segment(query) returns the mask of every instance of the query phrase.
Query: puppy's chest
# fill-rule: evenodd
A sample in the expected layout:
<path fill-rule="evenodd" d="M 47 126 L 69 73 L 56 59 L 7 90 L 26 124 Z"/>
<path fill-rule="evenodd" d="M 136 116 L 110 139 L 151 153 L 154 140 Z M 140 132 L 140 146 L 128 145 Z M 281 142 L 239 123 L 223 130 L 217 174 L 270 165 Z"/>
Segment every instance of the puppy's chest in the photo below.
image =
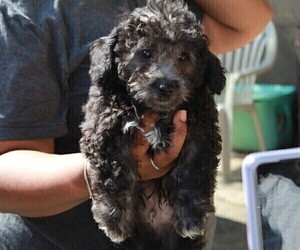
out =
<path fill-rule="evenodd" d="M 144 206 L 140 207 L 139 214 L 142 220 L 152 227 L 156 233 L 160 234 L 169 230 L 172 226 L 172 220 L 171 220 L 173 213 L 173 208 L 169 205 L 167 201 L 159 199 L 158 195 L 155 191 L 155 183 L 152 181 L 145 181 L 141 183 L 143 191 L 143 200 Z"/>

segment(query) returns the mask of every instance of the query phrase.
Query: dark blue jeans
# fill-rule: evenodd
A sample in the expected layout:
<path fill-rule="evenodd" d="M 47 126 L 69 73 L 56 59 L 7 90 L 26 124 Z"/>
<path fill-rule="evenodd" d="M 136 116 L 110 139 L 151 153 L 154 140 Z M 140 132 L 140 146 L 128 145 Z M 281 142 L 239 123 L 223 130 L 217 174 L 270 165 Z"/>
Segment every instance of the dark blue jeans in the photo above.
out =
<path fill-rule="evenodd" d="M 0 213 L 0 250 L 61 250 L 63 249 L 52 243 L 45 237 L 44 237 L 38 232 L 28 227 L 21 217 L 13 214 L 4 214 Z M 207 222 L 207 228 L 206 236 L 207 244 L 204 250 L 208 250 L 212 249 L 212 244 L 214 232 L 216 224 L 216 219 L 214 214 L 210 215 Z"/>
<path fill-rule="evenodd" d="M 4 214 L 0 213 L 0 250 L 58 250 L 59 248 L 51 243 L 45 238 L 37 232 L 34 231 L 27 227 L 27 226 L 24 222 L 19 216 L 11 214 Z"/>

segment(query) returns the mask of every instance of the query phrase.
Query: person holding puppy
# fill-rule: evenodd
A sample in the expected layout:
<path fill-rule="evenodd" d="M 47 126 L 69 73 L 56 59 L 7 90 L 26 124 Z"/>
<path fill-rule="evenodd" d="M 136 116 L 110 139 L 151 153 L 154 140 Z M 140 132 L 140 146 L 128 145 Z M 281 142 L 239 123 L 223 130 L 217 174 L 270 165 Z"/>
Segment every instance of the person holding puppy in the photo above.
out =
<path fill-rule="evenodd" d="M 84 177 L 85 158 L 79 152 L 80 126 L 82 120 L 81 107 L 86 102 L 90 81 L 88 75 L 89 64 L 88 53 L 90 45 L 97 38 L 108 34 L 114 25 L 114 20 L 120 9 L 128 4 L 135 7 L 135 1 L 93 1 L 89 0 L 77 1 L 60 0 L 54 1 L 41 1 L 23 0 L 11 1 L 5 0 L 0 2 L 1 17 L 0 22 L 0 66 L 1 70 L 0 119 L 0 213 L 0 248 L 21 249 L 105 249 L 112 245 L 93 221 L 90 210 L 89 194 Z M 264 0 L 253 0 L 249 1 L 229 0 L 220 2 L 209 0 L 194 0 L 203 13 L 201 17 L 205 32 L 211 42 L 210 49 L 216 54 L 239 47 L 259 33 L 271 18 L 272 10 Z M 155 162 L 164 171 L 158 171 L 151 164 L 147 151 L 149 145 L 137 131 L 135 135 L 137 145 L 130 150 L 137 162 L 139 172 L 142 180 L 157 178 L 168 172 L 179 153 L 185 139 L 187 128 L 186 122 L 187 114 L 182 110 L 174 115 L 175 134 L 172 140 L 174 146 L 167 152 L 155 156 Z M 141 125 L 146 132 L 157 119 L 155 114 L 145 114 Z"/>

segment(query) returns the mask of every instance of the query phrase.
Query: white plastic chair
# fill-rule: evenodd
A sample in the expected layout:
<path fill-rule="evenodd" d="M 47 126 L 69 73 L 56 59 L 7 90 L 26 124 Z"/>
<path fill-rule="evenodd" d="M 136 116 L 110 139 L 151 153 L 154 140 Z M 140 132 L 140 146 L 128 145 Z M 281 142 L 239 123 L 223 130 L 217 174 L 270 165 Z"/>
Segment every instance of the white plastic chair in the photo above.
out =
<path fill-rule="evenodd" d="M 233 110 L 235 108 L 244 109 L 252 115 L 260 149 L 261 151 L 265 150 L 265 145 L 262 132 L 254 104 L 253 99 L 253 88 L 257 75 L 264 73 L 271 68 L 275 60 L 277 48 L 277 34 L 273 22 L 270 22 L 266 27 L 264 31 L 257 36 L 254 40 L 243 47 L 233 51 L 218 55 L 223 67 L 227 69 L 226 78 L 227 80 L 225 89 L 221 95 L 216 97 L 216 101 L 218 105 L 220 126 L 221 129 L 222 143 L 221 163 L 223 171 L 223 176 L 225 181 L 230 181 L 230 156 L 232 149 L 232 144 L 231 140 L 232 132 Z"/>

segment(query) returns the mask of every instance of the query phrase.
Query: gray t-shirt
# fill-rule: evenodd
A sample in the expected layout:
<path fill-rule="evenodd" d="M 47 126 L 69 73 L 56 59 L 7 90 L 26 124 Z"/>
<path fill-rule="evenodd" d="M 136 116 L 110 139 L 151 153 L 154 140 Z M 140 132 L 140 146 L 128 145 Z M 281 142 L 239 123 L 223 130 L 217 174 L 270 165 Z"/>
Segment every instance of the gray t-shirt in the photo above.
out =
<path fill-rule="evenodd" d="M 73 107 L 73 98 L 77 102 L 86 96 L 89 86 L 88 68 L 89 64 L 87 56 L 91 43 L 96 39 L 109 33 L 117 20 L 121 8 L 128 3 L 123 0 L 46 0 L 24 0 L 16 1 L 0 0 L 0 53 L 1 57 L 0 62 L 0 139 L 20 139 L 57 138 L 70 132 L 78 136 L 76 132 L 68 131 L 68 112 L 74 113 L 75 117 L 80 117 L 80 109 L 77 104 Z"/>
<path fill-rule="evenodd" d="M 0 0 L 0 140 L 55 138 L 55 153 L 66 153 L 79 152 L 78 142 L 80 137 L 79 125 L 82 119 L 81 107 L 86 100 L 90 82 L 88 74 L 89 64 L 88 52 L 91 44 L 95 39 L 108 34 L 117 22 L 122 8 L 132 8 L 144 4 L 145 0 L 26 0 Z M 51 241 L 64 249 L 107 249 L 109 241 L 98 228 L 91 215 L 89 201 L 64 213 L 46 218 L 24 218 L 24 222 L 31 228 L 41 233 Z"/>

